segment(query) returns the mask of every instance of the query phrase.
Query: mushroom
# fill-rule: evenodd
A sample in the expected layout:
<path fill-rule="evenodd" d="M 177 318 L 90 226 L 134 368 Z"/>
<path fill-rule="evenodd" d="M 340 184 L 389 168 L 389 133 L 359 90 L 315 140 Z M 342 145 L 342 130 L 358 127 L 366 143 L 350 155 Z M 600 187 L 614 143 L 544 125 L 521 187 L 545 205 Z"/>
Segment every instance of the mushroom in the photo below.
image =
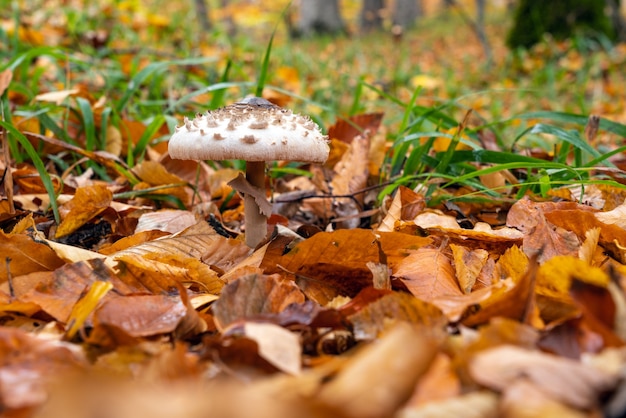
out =
<path fill-rule="evenodd" d="M 271 206 L 265 198 L 265 162 L 280 160 L 321 163 L 325 162 L 329 154 L 328 138 L 321 133 L 319 126 L 307 116 L 299 115 L 275 105 L 264 99 L 256 97 L 250 97 L 225 107 L 197 115 L 192 121 L 185 117 L 183 126 L 177 127 L 169 142 L 169 155 L 174 159 L 213 160 L 241 159 L 246 161 L 246 185 L 242 178 L 229 183 L 244 195 L 245 232 L 246 244 L 250 247 L 254 248 L 265 239 L 267 232 L 267 219 L 271 213 Z"/>

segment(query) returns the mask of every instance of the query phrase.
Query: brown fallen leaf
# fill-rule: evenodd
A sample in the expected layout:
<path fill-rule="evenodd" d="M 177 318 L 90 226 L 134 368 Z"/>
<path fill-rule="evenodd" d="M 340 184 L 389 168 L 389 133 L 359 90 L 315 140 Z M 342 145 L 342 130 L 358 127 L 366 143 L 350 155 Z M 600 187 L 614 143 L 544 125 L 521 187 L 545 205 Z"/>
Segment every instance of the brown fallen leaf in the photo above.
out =
<path fill-rule="evenodd" d="M 404 408 L 407 409 L 414 409 L 431 402 L 454 398 L 461 394 L 461 381 L 454 369 L 451 358 L 445 354 L 439 351 L 428 370 L 416 386 L 414 392 Z"/>
<path fill-rule="evenodd" d="M 92 185 L 94 186 L 81 187 L 77 189 L 75 195 L 71 200 L 60 207 L 59 211 L 62 217 L 62 221 L 57 228 L 55 236 L 59 238 L 70 234 L 101 213 L 110 206 L 112 199 L 112 192 L 104 185 Z"/>
<path fill-rule="evenodd" d="M 473 378 L 479 383 L 495 390 L 502 391 L 519 381 L 526 380 L 530 382 L 548 397 L 579 409 L 591 409 L 598 405 L 600 395 L 614 387 L 620 377 L 616 374 L 611 374 L 573 360 L 539 352 L 508 345 L 504 345 L 478 353 L 470 363 L 470 372 Z"/>
<path fill-rule="evenodd" d="M 101 304 L 94 314 L 94 331 L 101 326 L 114 326 L 122 330 L 131 337 L 145 337 L 173 333 L 188 313 L 187 308 L 179 296 L 155 295 L 129 295 L 124 297 L 109 298 Z"/>
<path fill-rule="evenodd" d="M 396 222 L 399 221 L 406 221 L 415 219 L 419 213 L 423 211 L 426 206 L 426 202 L 423 195 L 419 194 L 404 186 L 400 186 L 397 190 L 389 207 L 386 214 L 377 229 L 378 232 L 390 232 L 395 230 Z"/>
<path fill-rule="evenodd" d="M 591 415 L 588 411 L 584 412 L 559 402 L 545 393 L 541 387 L 539 387 L 532 382 L 521 379 L 506 388 L 503 392 L 500 411 L 507 417 L 514 418 L 549 417 L 585 418 Z"/>
<path fill-rule="evenodd" d="M 451 244 L 450 247 L 452 249 L 455 271 L 457 280 L 462 290 L 465 294 L 469 294 L 474 286 L 479 275 L 486 263 L 489 255 L 486 250 L 480 249 L 471 250 L 462 246 Z"/>
<path fill-rule="evenodd" d="M 29 408 L 38 407 L 47 399 L 51 389 L 60 381 L 70 378 L 85 370 L 87 362 L 83 355 L 70 344 L 38 337 L 34 335 L 15 328 L 0 327 L 0 403 L 3 407 L 3 413 L 8 409 L 28 411 Z"/>
<path fill-rule="evenodd" d="M 278 275 L 264 275 L 252 274 L 238 279 L 230 283 L 223 288 L 220 298 L 213 305 L 213 311 L 218 329 L 223 330 L 236 321 L 250 318 L 256 315 L 270 313 L 279 313 L 292 303 L 304 303 L 304 296 L 294 283 L 283 279 Z"/>
<path fill-rule="evenodd" d="M 507 217 L 507 226 L 516 228 L 524 233 L 523 244 L 523 250 L 529 257 L 535 255 L 539 256 L 538 261 L 541 263 L 557 255 L 576 255 L 580 245 L 580 241 L 575 233 L 563 228 L 555 227 L 552 223 L 548 221 L 546 213 L 555 210 L 555 205 L 548 202 L 540 203 L 533 202 L 527 197 L 516 202 L 509 211 Z M 565 205 L 561 205 L 561 207 L 571 207 Z"/>
<path fill-rule="evenodd" d="M 397 266 L 392 275 L 395 279 L 400 279 L 410 292 L 415 296 L 425 301 L 430 301 L 443 296 L 451 296 L 463 294 L 456 279 L 454 269 L 448 256 L 438 249 L 428 248 L 421 248 L 409 255 Z"/>
<path fill-rule="evenodd" d="M 135 233 L 139 233 L 151 231 L 159 231 L 171 233 L 171 234 L 178 233 L 186 229 L 191 227 L 199 222 L 198 217 L 189 211 L 166 209 L 168 210 L 163 210 L 145 213 L 139 217 L 137 225 L 135 229 Z"/>
<path fill-rule="evenodd" d="M 300 341 L 297 335 L 280 326 L 273 324 L 247 321 L 243 326 L 243 334 L 257 343 L 259 355 L 278 369 L 289 374 L 296 375 L 301 372 L 301 354 L 302 350 Z"/>
<path fill-rule="evenodd" d="M 363 197 L 363 193 L 355 194 L 355 193 L 365 188 L 369 174 L 368 169 L 369 136 L 365 134 L 354 138 L 339 162 L 334 166 L 335 175 L 330 183 L 331 193 L 343 197 L 337 197 L 331 201 L 331 212 L 334 213 L 335 217 L 345 219 L 339 223 L 341 228 L 355 228 L 359 226 L 360 222 L 358 215 L 362 210 Z"/>
<path fill-rule="evenodd" d="M 369 418 L 391 416 L 410 396 L 419 378 L 426 372 L 437 352 L 437 345 L 417 329 L 407 323 L 399 323 L 382 336 L 380 340 L 368 345 L 356 353 L 330 382 L 322 386 L 315 398 L 321 403 L 332 407 L 347 417 Z"/>
<path fill-rule="evenodd" d="M 96 259 L 91 261 L 82 261 L 60 267 L 18 298 L 20 301 L 34 303 L 41 307 L 43 311 L 61 323 L 67 323 L 76 302 L 80 299 L 82 294 L 97 280 L 115 280 L 112 270 L 105 266 L 101 260 Z"/>
<path fill-rule="evenodd" d="M 188 206 L 191 201 L 191 197 L 184 187 L 185 182 L 179 177 L 171 173 L 159 162 L 146 160 L 141 163 L 134 166 L 132 172 L 140 178 L 144 182 L 135 188 L 142 188 L 160 186 L 172 185 L 172 187 L 167 187 L 153 192 L 156 194 L 174 196 L 181 200 L 184 205 Z"/>
<path fill-rule="evenodd" d="M 452 398 L 441 400 L 435 400 L 413 407 L 410 406 L 402 409 L 395 416 L 398 418 L 455 418 L 459 417 L 472 418 L 497 417 L 500 412 L 499 398 L 494 392 L 484 391 L 472 392 Z"/>
<path fill-rule="evenodd" d="M 306 293 L 310 288 L 321 287 L 329 291 L 334 290 L 334 296 L 327 295 L 331 298 L 341 295 L 353 297 L 363 288 L 372 286 L 373 282 L 372 273 L 367 266 L 367 262 L 380 263 L 381 253 L 379 243 L 375 234 L 371 230 L 355 229 L 351 230 L 339 230 L 329 233 L 325 232 L 319 233 L 295 245 L 290 251 L 283 255 L 274 253 L 268 254 L 263 260 L 261 267 L 267 274 L 288 272 L 295 274 L 298 278 L 298 283 Z M 350 276 L 350 280 L 345 279 Z"/>
<path fill-rule="evenodd" d="M 396 292 L 391 293 L 387 291 L 377 290 L 385 294 L 347 317 L 353 323 L 354 335 L 357 340 L 371 340 L 376 338 L 397 321 L 407 322 L 414 325 L 423 326 L 424 331 L 439 338 L 448 322 L 442 311 L 433 304 L 426 302 L 406 293 Z"/>
<path fill-rule="evenodd" d="M 56 255 L 54 251 L 47 246 L 43 244 L 35 242 L 30 236 L 21 234 L 7 234 L 0 230 L 0 254 L 2 254 L 0 273 L 0 283 L 7 281 L 9 270 L 14 277 L 30 273 L 41 271 L 52 271 L 64 264 L 64 261 Z"/>

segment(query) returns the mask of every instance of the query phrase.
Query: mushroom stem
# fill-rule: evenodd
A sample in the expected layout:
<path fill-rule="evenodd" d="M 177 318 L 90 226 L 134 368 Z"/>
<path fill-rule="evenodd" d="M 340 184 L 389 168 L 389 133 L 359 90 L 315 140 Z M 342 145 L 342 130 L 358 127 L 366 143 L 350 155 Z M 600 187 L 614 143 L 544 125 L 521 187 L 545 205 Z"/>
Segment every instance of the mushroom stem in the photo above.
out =
<path fill-rule="evenodd" d="M 246 243 L 249 247 L 254 248 L 265 239 L 267 232 L 267 217 L 261 213 L 259 206 L 253 196 L 245 193 L 244 198 L 245 230 L 245 237 Z M 265 161 L 246 161 L 246 179 L 251 185 L 265 191 Z"/>

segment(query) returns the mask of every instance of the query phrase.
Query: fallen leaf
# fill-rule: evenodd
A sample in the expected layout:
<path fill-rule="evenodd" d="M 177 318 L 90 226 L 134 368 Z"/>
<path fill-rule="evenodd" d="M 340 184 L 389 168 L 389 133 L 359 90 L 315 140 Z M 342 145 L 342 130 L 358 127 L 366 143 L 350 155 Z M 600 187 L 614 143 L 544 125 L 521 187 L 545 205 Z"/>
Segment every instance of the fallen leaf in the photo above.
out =
<path fill-rule="evenodd" d="M 59 238 L 70 234 L 101 213 L 110 206 L 112 199 L 112 193 L 105 185 L 94 185 L 92 186 L 77 188 L 75 195 L 71 200 L 60 207 L 59 211 L 62 216 L 62 221 L 57 228 L 55 236 Z"/>
<path fill-rule="evenodd" d="M 199 221 L 198 217 L 189 211 L 177 210 L 162 210 L 142 214 L 139 218 L 135 229 L 135 233 L 138 233 L 150 231 L 158 231 L 172 233 L 172 234 L 180 232 L 198 223 Z"/>
<path fill-rule="evenodd" d="M 507 218 L 507 226 L 516 228 L 524 233 L 523 244 L 523 250 L 529 257 L 538 253 L 540 263 L 541 263 L 557 255 L 573 255 L 577 254 L 580 242 L 575 233 L 563 228 L 557 228 L 546 219 L 545 212 L 554 210 L 554 206 L 546 203 L 535 203 L 525 198 L 516 202 L 509 211 Z"/>
<path fill-rule="evenodd" d="M 301 346 L 298 336 L 282 327 L 269 323 L 260 323 L 247 321 L 243 327 L 243 332 L 246 337 L 251 339 L 257 343 L 259 355 L 280 370 L 290 374 L 296 375 L 301 372 Z"/>
<path fill-rule="evenodd" d="M 436 400 L 414 407 L 409 406 L 399 411 L 396 415 L 399 418 L 454 418 L 462 416 L 465 418 L 473 418 L 494 417 L 499 416 L 500 411 L 499 398 L 494 392 L 482 391 L 472 392 L 455 397 L 442 400 Z"/>
<path fill-rule="evenodd" d="M 9 271 L 13 277 L 35 272 L 42 271 L 52 271 L 64 264 L 64 261 L 56 255 L 54 251 L 44 244 L 35 242 L 30 236 L 19 234 L 7 234 L 0 230 L 0 254 L 2 254 L 2 258 L 0 262 L 4 264 L 0 271 L 0 283 L 7 281 Z"/>
<path fill-rule="evenodd" d="M 13 74 L 12 69 L 8 68 L 1 72 L 0 73 L 0 95 L 1 97 L 8 88 L 11 82 Z"/>
<path fill-rule="evenodd" d="M 548 354 L 508 345 L 504 345 L 478 353 L 470 363 L 470 373 L 477 382 L 494 390 L 503 391 L 508 387 L 522 380 L 527 380 L 547 396 L 558 401 L 579 409 L 589 409 L 598 405 L 600 395 L 614 386 L 619 375 L 604 372 L 576 361 Z"/>
<path fill-rule="evenodd" d="M 242 277 L 230 283 L 223 288 L 220 298 L 213 305 L 213 311 L 218 329 L 223 330 L 236 321 L 250 318 L 256 315 L 268 313 L 279 313 L 292 303 L 304 303 L 304 296 L 293 282 L 283 280 L 277 275 L 272 276 L 252 274 L 252 275 Z"/>
<path fill-rule="evenodd" d="M 450 247 L 452 249 L 455 271 L 457 280 L 461 288 L 465 294 L 469 294 L 471 291 L 482 269 L 487 261 L 489 255 L 487 251 L 480 249 L 473 250 L 457 245 L 451 244 Z"/>
<path fill-rule="evenodd" d="M 94 312 L 94 329 L 103 326 L 114 326 L 122 330 L 131 337 L 145 337 L 173 333 L 187 314 L 187 309 L 179 296 L 155 295 L 130 295 L 126 296 L 106 299 Z"/>
<path fill-rule="evenodd" d="M 393 324 L 399 321 L 407 322 L 414 325 L 423 326 L 424 330 L 437 336 L 442 332 L 448 321 L 441 310 L 432 304 L 421 300 L 405 293 L 395 292 L 383 295 L 348 317 L 353 324 L 355 339 L 360 340 L 371 340 L 376 338 Z"/>
<path fill-rule="evenodd" d="M 425 301 L 431 301 L 439 297 L 451 295 L 452 296 L 462 294 L 455 276 L 455 272 L 450 260 L 443 252 L 437 249 L 429 248 L 421 248 L 409 255 L 398 265 L 392 275 L 395 279 L 400 279 L 410 292 L 415 296 Z"/>
<path fill-rule="evenodd" d="M 55 385 L 63 379 L 70 379 L 86 369 L 87 362 L 83 355 L 70 344 L 44 339 L 15 328 L 0 327 L 0 402 L 4 408 L 16 410 L 40 406 L 48 397 Z"/>
<path fill-rule="evenodd" d="M 266 256 L 260 266 L 267 274 L 289 272 L 299 277 L 299 283 L 305 292 L 307 288 L 321 286 L 328 290 L 334 289 L 334 295 L 355 296 L 361 289 L 373 285 L 372 273 L 367 266 L 368 262 L 380 263 L 381 252 L 379 243 L 376 236 L 372 231 L 360 229 L 352 230 L 339 230 L 329 233 L 325 232 L 319 233 L 295 245 L 290 251 L 283 255 L 277 256 L 273 254 Z"/>
<path fill-rule="evenodd" d="M 392 416 L 395 410 L 409 398 L 418 380 L 427 370 L 436 355 L 437 345 L 417 329 L 406 323 L 399 323 L 382 336 L 378 342 L 368 345 L 354 355 L 331 381 L 322 386 L 315 399 L 342 412 L 342 416 L 362 418 Z"/>

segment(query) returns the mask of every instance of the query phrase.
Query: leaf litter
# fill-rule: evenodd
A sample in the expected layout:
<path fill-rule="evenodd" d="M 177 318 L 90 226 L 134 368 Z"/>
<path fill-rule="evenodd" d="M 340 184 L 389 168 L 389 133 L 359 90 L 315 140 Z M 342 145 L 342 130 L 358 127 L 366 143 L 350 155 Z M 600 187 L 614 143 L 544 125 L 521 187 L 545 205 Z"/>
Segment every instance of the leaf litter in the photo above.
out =
<path fill-rule="evenodd" d="M 621 413 L 619 393 L 623 388 L 626 269 L 623 191 L 586 186 L 587 203 L 564 188 L 562 198 L 549 200 L 534 194 L 502 207 L 497 218 L 486 215 L 491 205 L 431 205 L 422 188 L 400 187 L 379 205 L 375 185 L 387 152 L 382 113 L 366 113 L 341 120 L 329 128 L 331 155 L 326 165 L 305 166 L 310 176 L 288 175 L 275 182 L 271 197 L 274 203 L 270 240 L 253 251 L 244 244 L 241 233 L 245 228 L 241 198 L 229 184 L 240 173 L 236 168 L 169 159 L 161 143 L 146 147 L 147 158 L 128 169 L 118 158 L 141 139 L 147 127 L 120 114 L 120 127 L 108 135 L 107 153 L 86 150 L 50 136 L 31 133 L 44 131 L 27 120 L 15 119 L 28 138 L 40 140 L 46 153 L 64 150 L 101 164 L 115 181 L 93 182 L 91 167 L 81 176 L 66 174 L 53 178 L 61 220 L 59 226 L 43 215 L 50 202 L 37 171 L 27 163 L 13 170 L 18 211 L 0 204 L 0 253 L 5 267 L 0 269 L 0 413 L 7 416 L 78 417 L 93 415 L 124 417 L 140 414 L 155 416 L 327 416 L 350 417 L 477 416 L 599 416 L 608 404 Z M 60 103 L 86 96 L 85 86 L 38 94 L 34 100 Z M 507 189 L 513 182 L 509 171 L 478 177 L 483 187 Z M 8 69 L 0 74 L 0 93 L 8 88 L 13 74 Z M 434 149 L 445 151 L 452 142 L 440 136 Z M 90 102 L 97 121 L 102 117 L 100 104 Z M 301 84 L 287 67 L 280 76 Z M 458 127 L 441 131 L 456 136 Z M 84 132 L 70 132 L 83 142 Z M 425 75 L 414 83 L 429 81 Z"/>

